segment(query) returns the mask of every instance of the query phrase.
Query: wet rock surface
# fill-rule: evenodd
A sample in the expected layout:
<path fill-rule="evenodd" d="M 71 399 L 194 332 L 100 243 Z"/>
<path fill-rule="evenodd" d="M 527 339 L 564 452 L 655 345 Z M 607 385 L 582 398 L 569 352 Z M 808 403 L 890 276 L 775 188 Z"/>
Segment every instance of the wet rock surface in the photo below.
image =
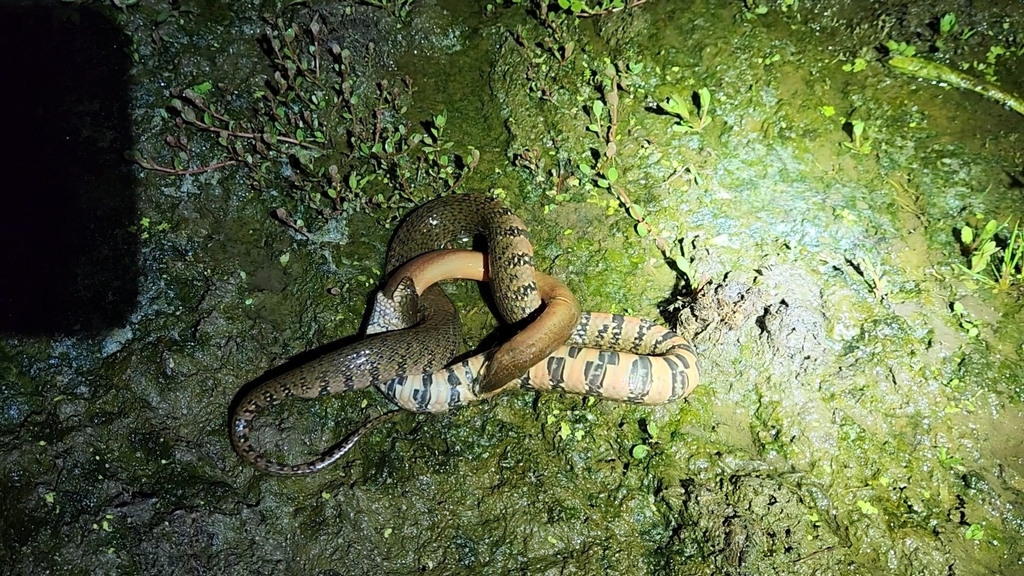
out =
<path fill-rule="evenodd" d="M 453 154 L 481 161 L 456 188 L 502 194 L 530 226 L 539 266 L 565 280 L 587 309 L 662 319 L 692 340 L 701 360 L 702 384 L 686 402 L 643 408 L 555 394 L 511 393 L 440 416 L 402 415 L 363 439 L 343 462 L 314 477 L 285 480 L 259 475 L 242 464 L 227 442 L 227 408 L 241 386 L 358 332 L 402 201 L 334 214 L 295 191 L 333 183 L 305 176 L 298 159 L 172 175 L 126 166 L 128 185 L 108 162 L 87 174 L 85 199 L 130 197 L 125 217 L 92 221 L 112 229 L 98 236 L 120 263 L 70 268 L 80 295 L 97 296 L 96 287 L 134 286 L 128 307 L 120 289 L 79 329 L 7 330 L 0 342 L 0 572 L 12 574 L 362 574 L 367 573 L 1014 574 L 1023 560 L 1024 342 L 1020 288 L 997 291 L 964 283 L 965 256 L 957 232 L 979 213 L 1002 222 L 1024 214 L 1019 188 L 1024 117 L 978 96 L 888 72 L 880 47 L 889 39 L 916 45 L 920 56 L 983 77 L 992 73 L 1004 89 L 1022 94 L 1021 9 L 1015 4 L 867 2 L 653 2 L 601 16 L 544 21 L 523 6 L 417 1 L 406 18 L 355 3 L 165 3 L 143 0 L 127 7 L 72 3 L 46 13 L 45 26 L 85 31 L 94 16 L 131 43 L 105 45 L 133 62 L 122 108 L 137 150 L 171 168 L 183 134 L 190 140 L 183 173 L 226 160 L 215 135 L 182 131 L 168 110 L 174 89 L 211 87 L 207 99 L 241 115 L 273 76 L 262 36 L 275 20 L 322 25 L 322 37 L 352 51 L 354 93 L 373 95 L 380 81 L 417 87 L 404 105 L 409 130 L 429 134 L 443 110 Z M 373 389 L 330 398 L 282 403 L 256 421 L 256 441 L 276 459 L 308 460 L 388 405 Z M 607 98 L 608 65 L 618 77 L 617 181 L 603 187 L 591 173 L 609 153 L 593 102 Z M 450 285 L 463 317 L 469 349 L 496 325 L 476 285 Z M 709 87 L 711 123 L 688 133 L 658 103 Z M 73 102 L 78 137 L 124 151 L 87 99 Z M 864 120 L 871 147 L 855 149 L 849 119 Z M 656 236 L 690 266 L 687 278 L 659 252 Z M 345 178 L 365 161 L 335 149 Z M 955 12 L 958 28 L 942 35 L 939 18 Z M 626 210 L 611 184 L 619 187 L 642 212 Z M 271 217 L 284 206 L 294 228 Z M 27 49 L 4 36 L 5 53 Z M 430 170 L 429 155 L 407 169 Z M 109 73 L 128 65 L 111 55 Z"/>

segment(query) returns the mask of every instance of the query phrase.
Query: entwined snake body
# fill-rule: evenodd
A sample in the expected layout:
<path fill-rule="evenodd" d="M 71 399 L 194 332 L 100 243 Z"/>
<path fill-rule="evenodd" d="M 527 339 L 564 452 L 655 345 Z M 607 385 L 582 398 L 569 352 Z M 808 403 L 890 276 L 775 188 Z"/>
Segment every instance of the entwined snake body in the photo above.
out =
<path fill-rule="evenodd" d="M 508 388 L 521 387 L 545 391 L 554 389 L 574 393 L 639 404 L 662 404 L 688 395 L 698 383 L 695 352 L 690 344 L 668 329 L 643 319 L 614 314 L 583 312 L 565 343 L 510 384 Z M 488 361 L 488 354 L 479 354 L 431 373 L 402 375 L 378 387 L 391 401 L 408 411 L 438 413 L 494 395 L 481 390 L 476 380 Z M 437 280 L 455 278 L 485 281 L 488 277 L 483 253 L 468 251 L 444 250 L 420 257 L 397 271 L 383 292 L 387 293 L 397 284 L 396 295 L 404 289 L 423 290 Z M 560 281 L 535 270 L 538 288 L 547 306 L 545 313 L 555 306 L 577 308 L 575 297 Z M 367 332 L 373 332 L 383 328 L 372 318 Z M 544 316 L 525 330 L 544 324 Z M 401 327 L 392 324 L 383 327 L 394 329 Z"/>
<path fill-rule="evenodd" d="M 375 418 L 315 460 L 295 466 L 270 461 L 250 443 L 251 422 L 262 409 L 291 396 L 310 398 L 374 385 L 397 405 L 414 412 L 440 412 L 516 387 L 564 391 L 635 403 L 658 404 L 688 395 L 699 381 L 695 352 L 687 342 L 665 328 L 642 319 L 602 313 L 581 313 L 574 297 L 561 283 L 533 269 L 532 247 L 526 236 L 526 226 L 500 201 L 472 194 L 446 196 L 421 206 L 405 220 L 393 237 L 386 262 L 391 281 L 377 296 L 365 340 L 346 346 L 255 387 L 244 395 L 233 410 L 230 431 L 233 446 L 244 460 L 264 472 L 280 475 L 313 474 L 338 460 L 362 434 L 393 415 L 391 411 Z M 507 322 L 528 320 L 540 307 L 541 295 L 547 304 L 540 316 L 500 348 L 446 367 L 458 350 L 459 322 L 453 304 L 434 283 L 451 277 L 491 281 L 496 305 Z M 480 252 L 449 251 L 423 255 L 446 247 L 455 239 L 479 233 L 487 238 L 487 263 Z"/>

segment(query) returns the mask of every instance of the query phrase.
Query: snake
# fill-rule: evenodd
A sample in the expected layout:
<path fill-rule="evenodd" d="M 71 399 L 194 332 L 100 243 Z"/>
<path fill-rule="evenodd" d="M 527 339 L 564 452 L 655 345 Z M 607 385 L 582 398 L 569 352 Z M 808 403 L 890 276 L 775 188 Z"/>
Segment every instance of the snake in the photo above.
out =
<path fill-rule="evenodd" d="M 232 446 L 244 461 L 267 474 L 298 475 L 316 472 L 336 461 L 362 434 L 391 417 L 385 413 L 372 420 L 322 456 L 305 464 L 287 465 L 269 460 L 251 441 L 252 422 L 264 409 L 293 397 L 310 399 L 375 385 L 379 388 L 394 378 L 410 374 L 428 374 L 445 366 L 456 354 L 460 344 L 460 324 L 455 306 L 438 285 L 429 285 L 415 299 L 399 298 L 386 290 L 377 295 L 377 308 L 398 307 L 392 312 L 402 319 L 401 329 L 376 334 L 328 353 L 241 392 L 230 411 L 229 435 Z M 486 240 L 495 305 L 505 320 L 523 325 L 540 309 L 541 301 L 534 276 L 533 253 L 525 224 L 500 200 L 476 194 L 453 194 L 428 202 L 409 214 L 394 234 L 386 258 L 386 274 L 422 254 L 448 246 L 462 238 L 481 234 Z M 560 307 L 557 318 L 549 314 L 540 325 L 541 329 L 512 338 L 488 356 L 488 369 L 481 374 L 480 390 L 497 392 L 565 342 L 579 320 L 579 309 Z"/>
<path fill-rule="evenodd" d="M 700 382 L 695 350 L 689 342 L 665 327 L 641 318 L 607 313 L 583 312 L 566 343 L 499 391 L 518 387 L 543 391 L 556 390 L 623 402 L 650 405 L 667 403 L 688 396 Z M 479 354 L 431 373 L 403 375 L 377 386 L 391 401 L 407 411 L 439 413 L 492 396 L 497 392 L 480 390 L 478 379 L 487 363 L 487 354 Z M 414 297 L 409 291 L 424 291 L 436 281 L 457 278 L 486 281 L 490 278 L 484 254 L 472 251 L 443 250 L 423 255 L 398 270 L 383 291 L 404 299 Z M 535 277 L 547 310 L 578 307 L 574 296 L 561 282 L 536 270 Z M 539 337 L 544 323 L 543 317 L 519 335 L 536 330 Z M 385 329 L 371 322 L 370 330 Z"/>
<path fill-rule="evenodd" d="M 391 281 L 377 294 L 366 331 L 367 339 L 340 349 L 257 386 L 242 396 L 232 413 L 231 442 L 244 461 L 269 474 L 291 476 L 315 473 L 340 459 L 361 436 L 395 415 L 397 410 L 373 418 L 315 460 L 294 466 L 269 461 L 250 441 L 251 422 L 262 409 L 293 396 L 309 398 L 375 385 L 395 404 L 412 412 L 442 412 L 514 388 L 556 390 L 642 404 L 660 404 L 687 396 L 700 382 L 695 351 L 689 343 L 663 326 L 638 318 L 606 313 L 581 313 L 575 298 L 563 284 L 533 268 L 532 253 L 524 225 L 503 203 L 479 196 L 462 194 L 440 198 L 413 212 L 395 233 L 386 262 Z M 452 303 L 435 284 L 454 277 L 493 282 L 495 304 L 505 318 L 536 319 L 501 347 L 445 367 L 455 352 L 459 325 Z M 442 250 L 453 240 L 470 232 L 487 235 L 488 253 Z M 546 306 L 536 315 L 542 296 Z"/>

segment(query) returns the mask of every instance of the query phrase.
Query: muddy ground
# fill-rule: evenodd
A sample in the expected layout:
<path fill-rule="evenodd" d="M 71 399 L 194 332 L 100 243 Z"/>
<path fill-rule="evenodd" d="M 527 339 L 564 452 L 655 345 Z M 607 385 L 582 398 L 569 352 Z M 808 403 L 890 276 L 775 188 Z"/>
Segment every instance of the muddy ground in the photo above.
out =
<path fill-rule="evenodd" d="M 141 0 L 1 8 L 2 47 L 19 82 L 3 100 L 12 139 L 24 152 L 9 156 L 4 315 L 0 345 L 1 565 L 6 574 L 599 574 L 1024 574 L 1024 317 L 1019 276 L 1002 286 L 971 276 L 962 228 L 1009 222 L 995 238 L 1004 245 L 1024 208 L 1024 116 L 974 93 L 903 75 L 886 66 L 889 39 L 915 47 L 917 56 L 1024 95 L 1024 8 L 1019 2 L 939 2 L 651 0 L 624 10 L 582 17 L 553 5 L 418 0 L 379 7 L 345 2 L 211 2 Z M 227 441 L 228 408 L 241 387 L 358 333 L 397 219 L 415 204 L 451 189 L 499 194 L 529 223 L 540 268 L 566 281 L 588 310 L 627 313 L 661 321 L 692 340 L 701 361 L 702 383 L 687 400 L 653 408 L 522 390 L 442 415 L 403 415 L 364 438 L 342 463 L 309 478 L 282 479 L 259 474 L 240 460 Z M 271 39 L 316 21 L 322 41 L 350 51 L 352 91 L 372 100 L 382 79 L 407 89 L 382 106 L 381 123 L 429 135 L 444 115 L 441 141 L 459 156 L 443 163 L 420 142 L 389 155 L 359 152 L 349 135 L 357 120 L 331 115 L 335 146 L 309 162 L 343 162 L 343 177 L 383 165 L 418 179 L 399 196 L 371 179 L 364 189 L 304 173 L 305 163 L 246 143 L 252 165 L 216 141 L 221 134 L 191 127 L 171 100 L 189 87 L 230 116 L 260 120 L 259 95 L 275 84 Z M 256 441 L 281 461 L 307 460 L 388 405 L 375 390 L 280 405 L 258 421 Z M 477 285 L 450 285 L 464 318 L 466 349 L 474 349 L 497 324 Z M 689 124 L 663 107 L 669 97 L 691 106 Z M 706 126 L 698 120 L 701 88 L 707 88 Z M 326 195 L 332 185 L 351 197 L 344 206 Z M 610 85 L 618 98 L 614 119 L 608 111 Z"/>

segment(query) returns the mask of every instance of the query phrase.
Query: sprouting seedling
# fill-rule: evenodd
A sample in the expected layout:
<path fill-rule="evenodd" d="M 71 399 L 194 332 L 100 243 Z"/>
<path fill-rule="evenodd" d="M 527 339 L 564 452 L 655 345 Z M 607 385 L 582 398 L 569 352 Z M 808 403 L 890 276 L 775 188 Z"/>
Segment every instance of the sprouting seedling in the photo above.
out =
<path fill-rule="evenodd" d="M 842 69 L 847 72 L 857 73 L 866 69 L 868 64 L 867 59 L 860 57 L 856 57 L 852 63 L 847 63 L 842 66 Z"/>
<path fill-rule="evenodd" d="M 601 99 L 595 99 L 590 106 L 591 119 L 593 120 L 587 127 L 588 130 L 603 138 L 605 130 L 604 120 L 606 107 L 604 103 Z"/>
<path fill-rule="evenodd" d="M 1020 221 L 1018 220 L 1015 224 L 1008 243 L 1003 252 L 1003 260 L 998 270 L 998 287 L 1002 290 L 1008 290 L 1013 279 L 1024 279 L 1024 270 L 1018 272 L 1018 267 L 1021 263 L 1022 254 L 1024 254 L 1024 230 L 1020 230 Z"/>
<path fill-rule="evenodd" d="M 954 13 L 950 12 L 943 15 L 939 21 L 939 31 L 941 36 L 946 36 L 956 28 L 956 17 Z"/>
<path fill-rule="evenodd" d="M 884 44 L 889 51 L 890 55 L 899 55 L 911 57 L 916 53 L 916 47 L 912 45 L 909 45 L 905 42 L 897 42 L 893 40 L 889 40 Z"/>
<path fill-rule="evenodd" d="M 870 138 L 864 139 L 865 127 L 865 121 L 856 119 L 849 122 L 850 126 L 852 142 L 842 142 L 843 146 L 855 152 L 862 154 L 868 154 L 872 151 Z"/>
<path fill-rule="evenodd" d="M 362 0 L 365 4 L 383 9 L 391 16 L 404 20 L 408 14 L 413 0 Z"/>
<path fill-rule="evenodd" d="M 709 111 L 711 103 L 711 95 L 709 89 L 705 87 L 700 89 L 694 93 L 697 97 L 698 106 L 694 107 L 683 99 L 678 99 L 671 96 L 659 104 L 662 110 L 676 117 L 680 121 L 673 126 L 673 130 L 684 133 L 699 132 L 710 123 L 712 119 L 709 115 Z"/>
<path fill-rule="evenodd" d="M 970 268 L 962 267 L 969 277 L 994 287 L 997 290 L 1008 290 L 1014 280 L 1024 280 L 1024 270 L 1019 270 L 1024 260 L 1024 230 L 1020 226 L 1020 220 L 1016 222 L 1004 247 L 997 243 L 996 234 L 1001 230 L 1008 229 L 1009 219 L 1001 225 L 995 220 L 989 220 L 983 229 L 975 235 L 974 229 L 967 225 L 960 230 L 961 242 L 970 254 Z M 995 280 L 985 274 L 989 268 Z M 993 261 L 1002 250 L 1002 257 Z"/>
<path fill-rule="evenodd" d="M 865 256 L 854 262 L 858 272 L 868 285 L 874 292 L 875 297 L 880 301 L 885 299 L 887 290 L 883 275 L 880 269 L 870 257 Z"/>
<path fill-rule="evenodd" d="M 975 322 L 969 317 L 968 313 L 963 304 L 959 301 L 953 301 L 951 305 L 950 309 L 962 328 L 966 331 L 968 337 L 972 338 L 976 337 L 980 334 L 980 330 L 976 322 Z"/>
<path fill-rule="evenodd" d="M 696 271 L 693 264 L 693 260 L 692 249 L 688 251 L 687 245 L 693 245 L 693 239 L 683 239 L 678 240 L 679 252 L 673 259 L 681 278 L 685 281 L 691 290 L 695 289 L 696 285 Z"/>
<path fill-rule="evenodd" d="M 859 149 L 862 144 L 861 138 L 864 131 L 864 122 L 861 120 L 854 120 L 852 123 L 852 129 L 853 133 L 854 145 Z"/>
<path fill-rule="evenodd" d="M 960 238 L 962 243 L 971 254 L 971 267 L 969 271 L 973 274 L 979 274 L 987 268 L 991 257 L 999 250 L 994 237 L 1000 226 L 996 220 L 991 220 L 976 234 L 972 226 L 964 226 L 960 232 Z"/>

